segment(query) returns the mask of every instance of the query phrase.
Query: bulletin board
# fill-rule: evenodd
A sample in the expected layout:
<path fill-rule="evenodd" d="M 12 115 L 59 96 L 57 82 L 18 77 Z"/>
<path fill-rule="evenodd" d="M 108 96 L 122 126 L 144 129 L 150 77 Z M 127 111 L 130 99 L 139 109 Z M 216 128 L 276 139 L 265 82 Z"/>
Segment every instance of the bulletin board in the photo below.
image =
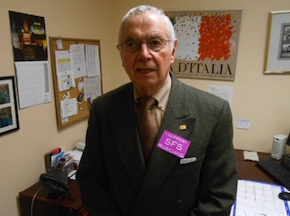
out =
<path fill-rule="evenodd" d="M 58 128 L 59 130 L 64 128 L 89 117 L 91 104 L 94 99 L 104 93 L 103 92 L 100 51 L 100 40 L 79 39 L 69 38 L 53 37 L 49 37 L 51 61 L 51 66 L 52 68 L 54 88 L 56 111 Z M 87 64 L 88 60 L 98 62 L 93 66 L 98 69 L 98 74 L 88 75 L 88 70 L 84 76 L 72 76 L 72 79 L 68 79 L 70 77 L 69 73 L 65 76 L 69 77 L 63 80 L 61 78 L 60 71 L 62 70 L 59 65 L 65 61 L 71 62 L 69 71 L 70 70 L 71 72 L 73 65 L 72 61 L 76 62 L 77 57 L 70 59 L 62 59 L 58 57 L 60 53 L 71 53 L 71 46 L 80 45 L 80 47 L 84 47 L 85 65 L 87 65 L 86 70 L 93 68 Z M 86 57 L 87 51 L 92 48 L 96 51 L 90 57 Z M 90 98 L 87 94 L 89 87 L 92 94 L 98 94 Z M 71 115 L 67 116 L 64 113 L 68 112 L 75 112 Z M 65 88 L 61 87 L 65 84 Z M 74 86 L 71 84 L 74 83 Z"/>

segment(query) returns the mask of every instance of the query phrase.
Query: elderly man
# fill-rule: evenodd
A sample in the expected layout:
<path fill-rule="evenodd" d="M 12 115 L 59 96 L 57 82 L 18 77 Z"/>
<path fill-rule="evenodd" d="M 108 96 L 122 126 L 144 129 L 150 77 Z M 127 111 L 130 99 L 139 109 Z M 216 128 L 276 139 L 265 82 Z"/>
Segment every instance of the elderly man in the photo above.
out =
<path fill-rule="evenodd" d="M 83 204 L 91 215 L 102 216 L 187 216 L 216 215 L 221 216 L 228 215 L 235 200 L 237 183 L 237 170 L 235 154 L 232 143 L 233 135 L 231 111 L 227 102 L 210 94 L 186 85 L 177 80 L 174 75 L 170 73 L 170 67 L 175 58 L 177 42 L 172 24 L 163 11 L 151 6 L 139 6 L 130 10 L 123 19 L 120 27 L 118 47 L 124 68 L 129 77 L 131 82 L 101 96 L 93 102 L 87 132 L 86 145 L 77 175 L 77 179 L 82 195 Z"/>

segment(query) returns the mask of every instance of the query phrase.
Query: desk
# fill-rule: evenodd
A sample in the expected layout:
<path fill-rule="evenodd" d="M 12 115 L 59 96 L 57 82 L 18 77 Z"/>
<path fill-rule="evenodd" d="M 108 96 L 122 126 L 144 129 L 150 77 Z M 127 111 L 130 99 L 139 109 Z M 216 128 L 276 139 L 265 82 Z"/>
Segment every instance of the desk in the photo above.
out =
<path fill-rule="evenodd" d="M 58 210 L 60 216 L 87 216 L 88 214 L 83 207 L 81 202 L 80 193 L 77 183 L 70 179 L 68 183 L 70 188 L 69 192 L 76 200 L 72 201 L 68 198 L 64 198 L 59 205 Z M 57 216 L 57 207 L 55 199 L 47 199 L 46 196 L 47 190 L 44 186 L 39 192 L 35 198 L 33 206 L 33 216 Z M 25 190 L 19 193 L 20 197 L 21 216 L 31 216 L 31 205 L 33 197 L 42 185 L 40 181 Z"/>
<path fill-rule="evenodd" d="M 239 181 L 239 185 L 237 193 L 237 197 L 234 209 L 232 209 L 231 216 L 236 215 L 276 215 L 283 216 L 288 215 L 289 210 L 288 205 L 283 200 L 279 199 L 279 195 L 282 190 L 281 187 L 273 185 L 267 184 L 268 183 L 272 183 L 277 185 L 281 185 L 273 178 L 261 168 L 253 161 L 244 161 L 243 156 L 243 150 L 236 150 L 237 161 L 239 174 L 239 179 L 251 180 L 263 182 L 268 182 L 266 184 L 262 184 L 245 181 Z M 270 154 L 258 152 L 259 160 L 267 160 L 271 159 Z M 278 163 L 282 163 L 279 160 Z"/>
<path fill-rule="evenodd" d="M 246 161 L 244 160 L 243 151 L 245 150 L 237 150 L 236 148 L 235 153 L 236 151 L 237 162 L 239 174 L 239 179 L 244 179 L 258 181 L 266 182 L 280 185 L 281 184 L 277 181 L 271 176 L 257 165 L 255 161 Z M 271 158 L 271 154 L 269 153 L 262 153 L 258 152 L 259 160 L 267 160 Z"/>
<path fill-rule="evenodd" d="M 239 179 L 245 179 L 272 183 L 279 184 L 276 180 L 256 165 L 256 162 L 252 161 L 244 161 L 243 150 L 235 150 L 237 158 L 237 162 L 239 174 Z M 76 181 L 70 180 L 69 183 L 70 188 L 69 192 L 76 200 L 72 201 L 68 198 L 64 198 L 59 206 L 59 212 L 61 216 L 84 216 L 88 215 L 88 214 L 83 207 L 81 201 L 79 188 L 78 187 Z M 46 188 L 43 187 L 39 192 L 36 197 L 34 203 L 34 212 L 33 216 L 47 216 L 56 215 L 56 199 L 49 199 L 45 198 L 46 194 Z M 31 201 L 34 195 L 41 186 L 40 181 L 27 189 L 19 193 L 20 195 L 20 202 L 21 212 L 22 216 L 30 216 Z M 260 160 L 265 160 L 270 159 L 270 153 L 258 153 Z"/>

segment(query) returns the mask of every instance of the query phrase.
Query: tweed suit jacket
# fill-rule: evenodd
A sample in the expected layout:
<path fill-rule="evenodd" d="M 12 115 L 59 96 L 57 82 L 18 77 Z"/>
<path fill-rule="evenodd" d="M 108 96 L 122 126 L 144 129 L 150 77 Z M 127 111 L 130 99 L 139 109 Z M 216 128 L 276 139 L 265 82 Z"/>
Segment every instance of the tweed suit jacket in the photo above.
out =
<path fill-rule="evenodd" d="M 140 142 L 133 93 L 133 84 L 129 83 L 96 99 L 92 105 L 86 139 L 86 145 L 77 174 L 77 179 L 81 192 L 83 205 L 91 215 L 104 216 L 174 216 L 229 215 L 230 209 L 235 200 L 238 175 L 235 154 L 232 142 L 233 135 L 231 111 L 227 102 L 217 97 L 184 84 L 177 80 L 171 73 L 172 85 L 169 102 L 149 163 L 145 168 Z M 192 142 L 184 158 L 189 158 L 189 163 L 181 164 L 181 159 L 161 149 L 156 146 L 165 129 Z M 180 125 L 186 125 L 186 130 L 180 130 Z"/>

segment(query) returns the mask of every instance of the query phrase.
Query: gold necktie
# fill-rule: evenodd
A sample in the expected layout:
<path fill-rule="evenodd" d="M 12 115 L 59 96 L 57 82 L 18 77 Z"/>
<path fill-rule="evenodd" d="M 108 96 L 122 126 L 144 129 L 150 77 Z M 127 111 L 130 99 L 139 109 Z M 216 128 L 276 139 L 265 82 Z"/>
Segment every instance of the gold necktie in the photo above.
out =
<path fill-rule="evenodd" d="M 152 97 L 148 96 L 144 96 L 140 98 L 139 97 L 140 106 L 138 106 L 138 118 L 140 137 L 143 153 L 146 164 L 147 163 L 150 157 L 154 142 L 156 138 L 158 131 L 157 125 L 154 113 L 151 110 L 156 103 L 156 100 Z"/>

